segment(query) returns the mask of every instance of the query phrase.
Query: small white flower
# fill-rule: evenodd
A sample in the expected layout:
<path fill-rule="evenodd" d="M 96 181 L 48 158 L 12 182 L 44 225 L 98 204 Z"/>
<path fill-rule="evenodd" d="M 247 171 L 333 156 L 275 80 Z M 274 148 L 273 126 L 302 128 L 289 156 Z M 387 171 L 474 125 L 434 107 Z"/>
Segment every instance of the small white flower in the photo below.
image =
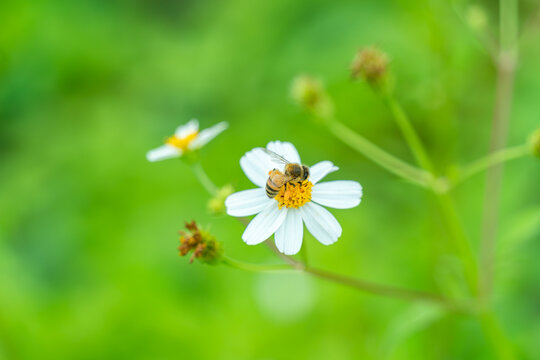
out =
<path fill-rule="evenodd" d="M 292 186 L 284 185 L 275 198 L 270 198 L 266 195 L 265 188 L 269 173 L 274 167 L 283 172 L 283 165 L 275 163 L 267 153 L 260 148 L 256 148 L 246 153 L 240 160 L 240 164 L 247 177 L 259 188 L 237 192 L 229 196 L 225 202 L 228 214 L 232 216 L 243 217 L 257 214 L 249 224 L 243 234 L 242 239 L 249 245 L 259 244 L 274 234 L 275 243 L 280 252 L 289 255 L 296 254 L 301 248 L 303 237 L 303 224 L 318 241 L 325 245 L 329 245 L 337 241 L 342 232 L 342 228 L 333 215 L 321 205 L 334 208 L 342 209 L 355 207 L 360 203 L 362 195 L 362 187 L 357 181 L 334 181 L 318 183 L 324 176 L 339 169 L 331 161 L 322 161 L 310 167 L 310 177 L 300 185 Z M 299 155 L 295 147 L 289 142 L 274 141 L 268 144 L 267 148 L 293 163 L 301 163 Z"/>
<path fill-rule="evenodd" d="M 203 130 L 199 132 L 199 125 L 198 120 L 193 119 L 186 124 L 179 126 L 176 130 L 174 135 L 170 137 L 166 140 L 165 144 L 155 149 L 151 150 L 147 153 L 147 159 L 152 162 L 172 158 L 179 157 L 187 151 L 191 151 L 199 149 L 225 130 L 229 125 L 225 122 L 221 122 L 209 128 Z"/>

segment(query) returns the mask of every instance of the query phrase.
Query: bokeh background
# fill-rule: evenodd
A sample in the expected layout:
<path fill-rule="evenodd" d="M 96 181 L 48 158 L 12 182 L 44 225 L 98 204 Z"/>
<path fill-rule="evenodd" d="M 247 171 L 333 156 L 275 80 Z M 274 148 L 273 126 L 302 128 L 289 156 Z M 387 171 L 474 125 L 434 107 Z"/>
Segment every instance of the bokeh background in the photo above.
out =
<path fill-rule="evenodd" d="M 455 7 L 467 15 L 470 3 L 422 0 L 410 1 L 174 1 L 170 0 L 100 1 L 31 1 L 3 0 L 0 4 L 0 359 L 490 359 L 495 357 L 476 320 L 464 315 L 447 314 L 434 307 L 373 296 L 299 274 L 253 274 L 221 266 L 208 266 L 177 256 L 178 230 L 191 218 L 212 229 L 230 256 L 250 262 L 274 263 L 279 261 L 265 246 L 250 247 L 241 242 L 242 225 L 232 217 L 208 215 L 206 208 L 207 195 L 183 161 L 146 162 L 145 151 L 158 146 L 180 124 L 196 116 L 204 128 L 220 121 L 229 121 L 231 127 L 201 151 L 203 166 L 218 185 L 231 184 L 238 190 L 252 187 L 239 168 L 239 158 L 250 149 L 276 139 L 294 142 L 308 165 L 327 158 L 342 168 L 328 179 L 354 179 L 364 184 L 363 204 L 352 210 L 333 210 L 344 229 L 341 240 L 327 248 L 308 235 L 305 240 L 312 265 L 382 283 L 444 293 L 460 293 L 459 264 L 448 245 L 434 202 L 426 191 L 401 181 L 353 151 L 311 120 L 289 98 L 291 79 L 301 72 L 321 77 L 336 103 L 337 118 L 385 149 L 407 161 L 413 160 L 389 113 L 365 84 L 349 81 L 349 64 L 358 48 L 375 43 L 389 54 L 396 80 L 396 91 L 441 171 L 478 158 L 487 152 L 494 94 L 495 68 L 471 30 L 456 14 Z M 508 334 L 524 358 L 539 358 L 540 328 L 540 196 L 539 192 L 540 162 L 528 157 L 510 163 L 505 167 L 494 305 Z M 522 36 L 509 143 L 520 145 L 539 124 L 540 46 L 538 27 L 530 20 Z M 484 175 L 478 175 L 454 191 L 460 214 L 476 249 L 480 238 Z M 486 1 L 474 3 L 487 20 L 484 30 L 497 35 L 497 2 Z M 522 24 L 534 13 L 533 1 L 520 3 Z"/>

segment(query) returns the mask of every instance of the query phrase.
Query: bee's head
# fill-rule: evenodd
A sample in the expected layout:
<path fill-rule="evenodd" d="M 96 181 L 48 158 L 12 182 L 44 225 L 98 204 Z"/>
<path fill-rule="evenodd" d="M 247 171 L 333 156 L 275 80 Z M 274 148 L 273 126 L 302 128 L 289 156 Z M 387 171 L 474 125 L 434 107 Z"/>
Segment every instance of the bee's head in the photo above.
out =
<path fill-rule="evenodd" d="M 285 168 L 285 173 L 295 178 L 301 176 L 303 171 L 301 165 L 294 163 L 290 163 L 292 164 L 287 164 Z"/>

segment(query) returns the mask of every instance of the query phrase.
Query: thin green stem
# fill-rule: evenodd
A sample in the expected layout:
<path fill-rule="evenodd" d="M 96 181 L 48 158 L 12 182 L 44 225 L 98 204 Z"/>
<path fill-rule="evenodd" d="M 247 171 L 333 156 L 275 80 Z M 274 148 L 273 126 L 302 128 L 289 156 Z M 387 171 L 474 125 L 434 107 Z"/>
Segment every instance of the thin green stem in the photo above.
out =
<path fill-rule="evenodd" d="M 491 132 L 490 155 L 505 148 L 507 140 L 513 92 L 517 52 L 514 46 L 517 34 L 517 4 L 515 0 L 500 0 L 500 14 L 501 48 L 496 66 L 497 70 L 496 90 Z M 480 275 L 481 296 L 482 302 L 489 302 L 493 289 L 493 281 L 495 254 L 499 217 L 500 196 L 503 172 L 503 164 L 501 163 L 492 167 L 487 170 L 484 200 L 482 228 L 482 236 L 480 249 L 481 267 L 482 271 Z"/>
<path fill-rule="evenodd" d="M 330 272 L 312 267 L 306 267 L 304 271 L 314 276 L 321 278 L 366 292 L 378 295 L 412 301 L 419 301 L 436 303 L 456 311 L 460 311 L 471 310 L 468 306 L 458 304 L 449 299 L 439 295 L 421 291 L 400 288 L 383 285 L 370 282 Z"/>
<path fill-rule="evenodd" d="M 268 247 L 279 257 L 286 263 L 293 267 L 298 269 L 302 269 L 305 268 L 305 264 L 298 260 L 290 256 L 286 255 L 278 250 L 274 242 L 269 239 L 268 238 L 265 242 Z"/>
<path fill-rule="evenodd" d="M 507 339 L 499 322 L 494 313 L 490 311 L 486 311 L 479 314 L 480 322 L 484 332 L 486 335 L 489 341 L 493 344 L 494 350 L 500 360 L 513 360 L 517 358 L 514 354 L 514 349 L 511 343 Z"/>
<path fill-rule="evenodd" d="M 453 199 L 448 195 L 447 191 L 438 191 L 435 181 L 430 188 L 436 196 L 438 204 L 451 240 L 461 259 L 464 265 L 465 277 L 471 292 L 474 294 L 477 292 L 477 267 L 475 258 L 469 242 L 459 219 Z M 383 95 L 385 102 L 389 108 L 404 136 L 419 165 L 427 172 L 434 174 L 434 168 L 425 148 L 406 114 L 401 107 L 395 100 L 392 95 Z"/>
<path fill-rule="evenodd" d="M 500 34 L 500 45 L 501 51 L 508 51 L 515 52 L 517 43 L 518 31 L 518 0 L 500 0 L 499 7 L 499 18 L 500 22 L 499 26 Z"/>
<path fill-rule="evenodd" d="M 438 192 L 433 188 L 435 194 L 444 219 L 449 232 L 450 238 L 453 242 L 464 264 L 465 277 L 471 291 L 475 296 L 479 295 L 478 274 L 476 259 L 460 221 L 453 201 L 449 194 L 445 192 Z M 506 337 L 494 313 L 489 310 L 485 310 L 478 314 L 479 320 L 486 336 L 491 342 L 499 358 L 503 360 L 509 360 L 514 359 L 512 346 Z M 433 171 L 429 159 L 426 161 L 427 156 L 423 146 L 403 110 L 399 107 L 394 107 L 392 113 L 396 119 L 420 165 L 425 169 L 429 171 Z M 497 155 L 496 152 L 492 159 L 487 160 L 487 165 L 502 158 L 509 156 L 508 154 Z M 514 156 L 524 151 L 522 148 L 515 151 L 510 151 L 510 155 Z M 482 167 L 485 162 L 479 163 Z"/>
<path fill-rule="evenodd" d="M 249 263 L 233 259 L 227 256 L 223 256 L 222 263 L 233 268 L 246 271 L 255 272 L 265 272 L 288 271 L 294 271 L 297 270 L 289 265 L 285 264 L 279 264 L 265 265 Z"/>
<path fill-rule="evenodd" d="M 204 170 L 200 162 L 198 161 L 197 161 L 192 164 L 192 168 L 195 175 L 200 182 L 206 190 L 210 195 L 215 196 L 218 194 L 218 188 L 212 181 L 208 176 Z"/>
<path fill-rule="evenodd" d="M 493 152 L 484 157 L 477 160 L 463 167 L 457 180 L 453 184 L 454 186 L 459 184 L 471 177 L 494 166 L 516 159 L 526 156 L 530 154 L 530 149 L 528 144 L 524 144 L 517 146 L 507 148 Z"/>
<path fill-rule="evenodd" d="M 439 295 L 421 291 L 400 288 L 378 284 L 338 274 L 313 267 L 309 267 L 302 263 L 294 260 L 287 264 L 265 265 L 248 263 L 224 256 L 222 260 L 222 264 L 241 270 L 253 272 L 272 272 L 295 271 L 303 271 L 313 276 L 369 293 L 376 295 L 410 301 L 431 302 L 445 307 L 453 311 L 471 311 L 471 308 L 466 304 L 458 304 L 451 300 Z"/>
<path fill-rule="evenodd" d="M 375 145 L 343 124 L 336 120 L 331 120 L 326 122 L 329 129 L 336 137 L 360 153 L 387 170 L 417 185 L 428 188 L 430 187 L 434 180 L 433 176 L 429 172 L 415 167 L 386 152 Z"/>
<path fill-rule="evenodd" d="M 518 0 L 500 0 L 499 6 L 500 48 L 498 56 L 496 60 L 497 74 L 495 99 L 493 115 L 490 148 L 490 153 L 494 154 L 506 147 L 515 79 L 515 69 L 518 55 L 517 48 L 518 22 Z M 480 303 L 488 309 L 493 289 L 493 279 L 497 233 L 497 227 L 499 220 L 499 214 L 500 196 L 503 172 L 503 162 L 489 168 L 487 172 L 484 201 L 484 213 L 482 225 L 482 236 L 480 250 L 481 271 L 479 279 L 480 283 Z M 481 315 L 482 326 L 487 337 L 491 342 L 499 358 L 505 360 L 515 359 L 513 348 L 493 312 L 488 311 Z"/>
<path fill-rule="evenodd" d="M 419 165 L 424 169 L 434 174 L 434 169 L 431 161 L 428 156 L 420 139 L 407 116 L 400 105 L 391 94 L 386 93 L 382 95 L 384 101 L 402 132 L 406 141 Z"/>
<path fill-rule="evenodd" d="M 451 198 L 449 194 L 436 194 L 436 199 L 449 234 L 449 238 L 460 257 L 463 262 L 465 277 L 471 293 L 476 294 L 477 292 L 477 267 L 476 260 L 469 242 L 458 216 L 453 199 Z"/>

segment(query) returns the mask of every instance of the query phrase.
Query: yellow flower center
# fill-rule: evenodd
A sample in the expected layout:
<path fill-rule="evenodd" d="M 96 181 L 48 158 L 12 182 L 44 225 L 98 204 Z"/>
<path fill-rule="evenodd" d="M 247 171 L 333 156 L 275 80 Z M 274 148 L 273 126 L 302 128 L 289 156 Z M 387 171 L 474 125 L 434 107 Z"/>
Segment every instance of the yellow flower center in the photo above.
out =
<path fill-rule="evenodd" d="M 190 143 L 197 137 L 198 133 L 199 132 L 195 131 L 182 138 L 178 138 L 178 137 L 174 135 L 168 138 L 165 142 L 165 143 L 173 146 L 181 150 L 185 151 Z"/>
<path fill-rule="evenodd" d="M 304 206 L 307 202 L 311 201 L 311 193 L 313 185 L 309 180 L 306 180 L 301 183 L 287 183 L 281 187 L 279 193 L 274 197 L 278 202 L 278 208 L 280 209 L 284 207 L 291 208 L 298 208 Z"/>

